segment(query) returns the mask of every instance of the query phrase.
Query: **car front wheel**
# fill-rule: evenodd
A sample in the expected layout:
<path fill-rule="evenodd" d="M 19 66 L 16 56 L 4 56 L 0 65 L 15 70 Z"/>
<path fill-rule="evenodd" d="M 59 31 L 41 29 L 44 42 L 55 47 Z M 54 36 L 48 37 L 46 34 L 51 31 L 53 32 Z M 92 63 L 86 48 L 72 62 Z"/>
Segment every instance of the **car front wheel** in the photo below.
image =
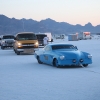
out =
<path fill-rule="evenodd" d="M 55 66 L 55 67 L 59 68 L 58 61 L 59 60 L 55 59 L 53 61 L 53 66 Z"/>
<path fill-rule="evenodd" d="M 84 67 L 87 67 L 89 65 L 87 64 L 83 64 Z"/>

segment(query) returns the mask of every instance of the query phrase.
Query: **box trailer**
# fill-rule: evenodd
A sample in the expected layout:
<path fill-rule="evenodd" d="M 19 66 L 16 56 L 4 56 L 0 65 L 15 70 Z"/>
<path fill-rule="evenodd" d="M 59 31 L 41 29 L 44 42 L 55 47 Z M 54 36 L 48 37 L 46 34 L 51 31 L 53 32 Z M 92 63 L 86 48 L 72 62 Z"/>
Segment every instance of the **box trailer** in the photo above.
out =
<path fill-rule="evenodd" d="M 78 33 L 78 40 L 91 39 L 91 35 L 90 32 L 82 32 Z"/>
<path fill-rule="evenodd" d="M 68 40 L 71 41 L 77 41 L 78 39 L 78 38 L 77 34 L 69 34 L 68 36 Z"/>

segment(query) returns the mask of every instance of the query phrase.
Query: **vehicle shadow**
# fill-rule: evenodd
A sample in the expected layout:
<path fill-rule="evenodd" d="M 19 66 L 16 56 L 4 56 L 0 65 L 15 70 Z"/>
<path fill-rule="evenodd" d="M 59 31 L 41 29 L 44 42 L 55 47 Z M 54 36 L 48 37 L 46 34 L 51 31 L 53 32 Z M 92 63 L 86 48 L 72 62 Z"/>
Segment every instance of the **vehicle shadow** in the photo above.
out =
<path fill-rule="evenodd" d="M 69 69 L 76 68 L 82 68 L 82 66 L 61 66 L 58 68 L 65 68 Z"/>
<path fill-rule="evenodd" d="M 47 64 L 43 63 L 45 65 L 50 66 L 56 68 L 62 68 L 67 69 L 78 68 L 82 68 L 82 66 L 73 66 L 75 65 L 70 66 L 66 65 L 68 66 L 60 66 L 58 67 Z"/>

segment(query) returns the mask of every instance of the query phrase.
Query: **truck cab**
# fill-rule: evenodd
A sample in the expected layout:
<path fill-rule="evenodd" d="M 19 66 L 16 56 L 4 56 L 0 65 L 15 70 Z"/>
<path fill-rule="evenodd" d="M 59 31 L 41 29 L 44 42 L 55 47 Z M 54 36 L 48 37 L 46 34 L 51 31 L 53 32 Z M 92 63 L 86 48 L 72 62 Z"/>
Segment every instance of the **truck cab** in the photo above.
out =
<path fill-rule="evenodd" d="M 17 33 L 14 40 L 15 40 L 13 46 L 13 48 L 16 54 L 19 55 L 21 54 L 19 53 L 34 53 L 36 49 L 37 51 L 38 49 L 38 41 L 36 35 L 32 32 L 20 32 L 22 33 Z"/>

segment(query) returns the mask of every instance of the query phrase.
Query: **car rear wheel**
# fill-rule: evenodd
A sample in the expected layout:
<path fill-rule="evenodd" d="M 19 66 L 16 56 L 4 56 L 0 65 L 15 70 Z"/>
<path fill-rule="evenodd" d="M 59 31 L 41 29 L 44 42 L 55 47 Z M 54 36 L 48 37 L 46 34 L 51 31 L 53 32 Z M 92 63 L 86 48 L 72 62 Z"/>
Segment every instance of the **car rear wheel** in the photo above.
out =
<path fill-rule="evenodd" d="M 84 67 L 87 67 L 89 65 L 87 64 L 83 64 Z"/>
<path fill-rule="evenodd" d="M 57 68 L 61 67 L 58 65 L 58 61 L 59 60 L 55 59 L 53 61 L 53 66 L 57 67 Z"/>
<path fill-rule="evenodd" d="M 39 64 L 43 64 L 42 63 L 40 59 L 39 56 L 37 56 L 37 60 Z"/>

